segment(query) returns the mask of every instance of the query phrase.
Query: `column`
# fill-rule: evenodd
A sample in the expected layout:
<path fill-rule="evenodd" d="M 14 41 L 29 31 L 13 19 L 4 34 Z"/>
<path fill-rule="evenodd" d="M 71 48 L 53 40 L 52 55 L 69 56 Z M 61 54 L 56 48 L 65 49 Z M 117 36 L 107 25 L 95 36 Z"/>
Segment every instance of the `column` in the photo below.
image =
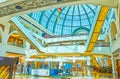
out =
<path fill-rule="evenodd" d="M 49 67 L 51 71 L 52 68 L 52 61 L 49 61 Z M 49 59 L 52 60 L 52 57 Z"/>
<path fill-rule="evenodd" d="M 7 42 L 9 38 L 9 29 L 10 31 L 9 27 L 10 29 L 10 24 L 7 23 L 9 22 L 4 22 L 4 24 L 3 24 L 5 28 L 4 29 L 2 40 L 3 45 L 4 44 L 7 44 Z"/>
<path fill-rule="evenodd" d="M 113 54 L 112 55 L 112 72 L 114 79 L 116 78 L 116 71 L 115 66 L 115 62 Z"/>
<path fill-rule="evenodd" d="M 107 56 L 104 60 L 104 64 L 106 68 L 108 65 L 108 59 Z"/>
<path fill-rule="evenodd" d="M 6 57 L 6 49 L 4 45 L 5 44 L 0 44 L 0 56 Z"/>
<path fill-rule="evenodd" d="M 87 70 L 88 77 L 91 77 L 91 73 L 90 64 L 91 66 L 90 58 L 87 57 L 87 67 L 88 65 Z"/>

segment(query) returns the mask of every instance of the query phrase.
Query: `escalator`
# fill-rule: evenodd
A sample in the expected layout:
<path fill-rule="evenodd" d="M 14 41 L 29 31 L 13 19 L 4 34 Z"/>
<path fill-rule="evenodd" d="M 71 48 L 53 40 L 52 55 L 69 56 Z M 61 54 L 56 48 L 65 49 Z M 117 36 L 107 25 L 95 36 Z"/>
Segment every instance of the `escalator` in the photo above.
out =
<path fill-rule="evenodd" d="M 91 31 L 88 39 L 86 45 L 86 53 L 91 54 L 91 53 L 94 49 L 96 43 L 100 34 L 101 30 L 105 20 L 109 10 L 109 7 L 104 7 L 106 6 L 101 7 L 98 11 L 98 15 L 95 16 L 97 17 L 96 20 L 93 20 L 97 22 L 92 22 L 96 24 L 93 24 L 93 27 Z M 93 65 L 99 68 L 99 64 L 96 59 L 92 54 L 91 57 L 90 55 L 92 65 Z"/>
<path fill-rule="evenodd" d="M 33 29 L 25 24 L 24 24 L 19 20 L 21 20 L 19 16 L 18 17 L 14 17 L 10 19 L 9 23 L 22 35 L 24 39 L 25 39 L 36 49 L 38 53 L 41 53 L 45 51 L 45 48 L 41 45 L 43 45 L 43 41 L 44 37 L 43 39 L 39 34 L 37 29 L 37 31 L 34 29 Z M 40 31 L 40 30 L 39 29 L 39 31 Z"/>
<path fill-rule="evenodd" d="M 19 21 L 23 24 L 27 25 L 28 26 L 32 29 L 38 32 L 40 31 L 50 35 L 52 35 L 50 36 L 55 35 L 49 31 L 44 27 L 37 22 L 33 19 L 27 15 L 26 14 L 24 15 L 19 16 Z"/>

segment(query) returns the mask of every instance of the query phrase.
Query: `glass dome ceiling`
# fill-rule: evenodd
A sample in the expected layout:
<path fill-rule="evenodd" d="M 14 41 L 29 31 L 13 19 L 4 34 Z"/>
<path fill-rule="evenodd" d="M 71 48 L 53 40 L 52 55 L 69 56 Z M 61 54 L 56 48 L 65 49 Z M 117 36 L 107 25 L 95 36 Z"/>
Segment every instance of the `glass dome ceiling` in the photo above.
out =
<path fill-rule="evenodd" d="M 90 5 L 86 4 L 83 4 L 81 5 L 68 6 L 66 7 L 58 8 L 47 10 L 35 12 L 33 12 L 29 14 L 28 15 L 40 24 L 51 32 L 57 35 L 71 35 L 77 33 L 82 29 L 82 30 L 86 30 L 88 33 L 90 29 L 94 18 L 96 12 L 97 6 Z"/>
<path fill-rule="evenodd" d="M 0 3 L 7 1 L 5 0 L 0 0 Z"/>

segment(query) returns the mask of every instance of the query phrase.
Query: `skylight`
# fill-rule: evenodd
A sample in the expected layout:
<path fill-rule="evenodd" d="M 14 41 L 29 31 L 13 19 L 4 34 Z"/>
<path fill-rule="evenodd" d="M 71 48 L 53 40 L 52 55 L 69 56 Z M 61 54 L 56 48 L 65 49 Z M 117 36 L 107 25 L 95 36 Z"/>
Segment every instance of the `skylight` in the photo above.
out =
<path fill-rule="evenodd" d="M 7 1 L 5 0 L 0 0 L 0 3 Z"/>
<path fill-rule="evenodd" d="M 52 9 L 42 11 L 34 12 L 33 12 L 29 14 L 28 15 L 44 27 L 51 32 L 57 35 L 72 35 L 77 34 L 75 33 L 79 31 L 78 30 L 84 29 L 88 31 L 90 30 L 92 23 L 93 22 L 97 7 L 97 6 L 85 4 L 81 4 L 83 5 L 78 5 L 63 7 Z"/>

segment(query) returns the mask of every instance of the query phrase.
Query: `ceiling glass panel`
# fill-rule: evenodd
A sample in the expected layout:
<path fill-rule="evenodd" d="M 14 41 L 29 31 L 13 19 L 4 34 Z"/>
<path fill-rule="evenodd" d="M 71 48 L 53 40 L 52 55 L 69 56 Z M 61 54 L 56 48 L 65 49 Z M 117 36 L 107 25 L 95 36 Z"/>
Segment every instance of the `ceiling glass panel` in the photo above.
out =
<path fill-rule="evenodd" d="M 53 27 L 52 26 L 54 25 L 52 21 L 51 22 L 50 20 L 49 25 L 52 25 L 48 27 L 48 30 L 51 31 L 53 30 Z"/>
<path fill-rule="evenodd" d="M 0 0 L 0 3 L 7 1 L 8 0 Z"/>
<path fill-rule="evenodd" d="M 73 26 L 76 27 L 81 27 L 77 25 L 80 25 L 80 21 L 73 21 Z"/>
<path fill-rule="evenodd" d="M 74 15 L 73 20 L 74 21 L 80 21 L 80 19 L 79 15 Z"/>
<path fill-rule="evenodd" d="M 89 30 L 91 29 L 91 25 L 94 19 L 95 14 L 96 12 L 97 6 L 90 5 L 86 4 L 81 4 L 83 5 L 77 5 L 65 7 L 56 8 L 54 9 L 41 11 L 35 12 L 33 12 L 29 14 L 28 15 L 40 24 L 51 32 L 57 35 L 60 35 L 73 34 L 74 31 L 79 28 L 82 27 L 88 28 Z"/>

